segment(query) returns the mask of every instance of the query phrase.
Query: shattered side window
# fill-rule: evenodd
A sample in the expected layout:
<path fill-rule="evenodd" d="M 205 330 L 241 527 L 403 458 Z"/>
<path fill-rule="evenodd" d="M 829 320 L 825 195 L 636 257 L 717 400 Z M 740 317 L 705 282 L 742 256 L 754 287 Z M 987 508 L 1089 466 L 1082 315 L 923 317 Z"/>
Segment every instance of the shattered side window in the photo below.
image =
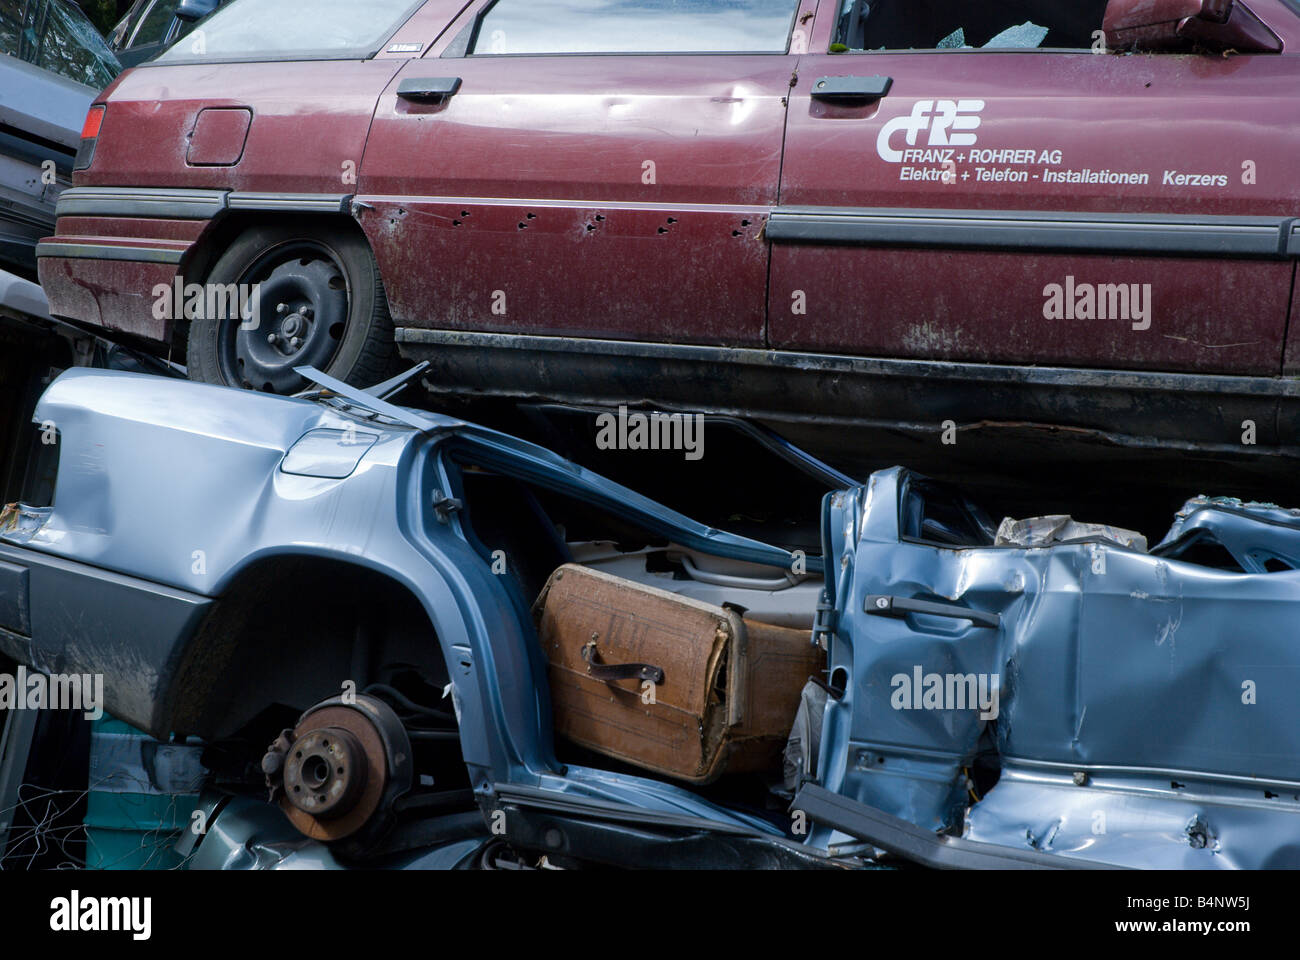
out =
<path fill-rule="evenodd" d="M 106 87 L 123 68 L 89 20 L 73 4 L 47 0 L 27 3 L 5 2 L 0 5 L 0 41 L 3 52 L 77 82 L 98 89 Z"/>
<path fill-rule="evenodd" d="M 798 0 L 497 0 L 482 17 L 469 51 L 471 55 L 515 55 L 637 53 L 785 53 Z"/>
<path fill-rule="evenodd" d="M 1089 49 L 1094 44 L 1094 33 L 1102 29 L 1106 0 L 1083 0 L 1067 4 L 1039 0 L 1004 0 L 975 4 L 962 0 L 843 0 L 831 48 L 832 52 L 864 52 L 886 50 L 925 50 L 970 49 L 1003 50 L 1030 49 Z"/>
<path fill-rule="evenodd" d="M 0 0 L 0 52 L 17 57 L 19 53 L 19 49 L 21 33 L 21 12 L 17 0 Z"/>

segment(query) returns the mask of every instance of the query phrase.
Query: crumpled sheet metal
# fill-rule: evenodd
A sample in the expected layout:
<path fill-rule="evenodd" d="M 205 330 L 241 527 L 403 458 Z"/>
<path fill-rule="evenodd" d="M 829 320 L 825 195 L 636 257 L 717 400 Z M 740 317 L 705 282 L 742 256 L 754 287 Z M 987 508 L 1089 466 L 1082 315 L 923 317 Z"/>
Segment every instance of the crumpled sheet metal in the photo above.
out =
<path fill-rule="evenodd" d="M 1083 788 L 1075 783 L 1073 774 L 1012 767 L 1004 770 L 998 785 L 968 811 L 964 833 L 968 839 L 1005 844 L 1016 842 L 1044 851 L 1117 865 L 1159 869 L 1300 869 L 1300 798 L 1293 794 L 1267 799 L 1258 787 L 1227 788 L 1189 778 L 1175 791 L 1168 778 L 1107 775 L 1090 776 Z"/>
<path fill-rule="evenodd" d="M 0 534 L 15 543 L 26 543 L 31 539 L 44 523 L 50 513 L 50 508 L 36 508 L 20 503 L 11 503 L 4 506 L 0 513 Z"/>
<path fill-rule="evenodd" d="M 1199 496 L 1188 500 L 1178 512 L 1170 530 L 1153 551 L 1168 556 L 1178 556 L 1195 544 L 1207 541 L 1222 545 L 1245 572 L 1261 573 L 1278 564 L 1300 570 L 1300 510 L 1283 508 L 1273 504 L 1245 502 L 1235 498 Z"/>
<path fill-rule="evenodd" d="M 910 474 L 898 467 L 873 475 L 866 489 L 832 502 L 828 524 L 841 615 L 831 646 L 831 669 L 847 673 L 846 695 L 826 708 L 821 762 L 826 787 L 931 829 L 961 829 L 969 806 L 972 836 L 1005 844 L 1024 844 L 1052 818 L 1072 811 L 1045 788 L 1028 792 L 1009 778 L 972 806 L 966 773 L 980 749 L 995 750 L 1005 770 L 1022 767 L 1064 774 L 1077 795 L 1098 797 L 1087 810 L 1149 807 L 1147 846 L 1192 849 L 1186 832 L 1170 831 L 1152 811 L 1167 810 L 1172 823 L 1188 811 L 1189 779 L 1218 805 L 1205 813 L 1225 863 L 1271 863 L 1300 846 L 1300 664 L 1293 626 L 1300 597 L 1300 573 L 1237 574 L 1091 542 L 1032 549 L 1009 547 L 953 548 L 910 540 L 900 529 L 900 498 L 911 496 Z M 918 669 L 924 674 L 985 677 L 998 682 L 998 716 L 982 721 L 976 708 L 898 709 L 892 701 L 899 678 Z M 999 614 L 1001 625 L 992 630 L 965 620 L 922 615 L 878 616 L 863 611 L 863 597 L 871 595 L 925 599 Z M 1267 838 L 1239 851 L 1237 824 L 1257 826 Z M 1125 864 L 1159 866 L 1175 856 L 1128 855 Z M 1077 849 L 1089 857 L 1100 848 L 1095 839 Z M 1030 806 L 1015 814 L 1021 795 Z"/>
<path fill-rule="evenodd" d="M 207 815 L 207 829 L 201 837 L 185 832 L 177 846 L 187 870 L 256 870 L 265 871 L 370 869 L 372 865 L 357 866 L 337 859 L 328 846 L 299 834 L 278 809 L 256 798 L 236 796 L 219 806 L 217 793 L 204 794 L 200 807 Z M 483 837 L 460 838 L 440 843 L 436 841 L 395 854 L 381 865 L 387 869 L 453 869 L 481 850 L 490 837 L 485 828 Z"/>
<path fill-rule="evenodd" d="M 1147 539 L 1138 532 L 1106 524 L 1080 522 L 1067 515 L 1051 515 L 1018 520 L 1004 517 L 997 530 L 994 546 L 1042 547 L 1060 543 L 1083 542 L 1108 542 L 1116 546 L 1143 552 L 1147 550 Z"/>

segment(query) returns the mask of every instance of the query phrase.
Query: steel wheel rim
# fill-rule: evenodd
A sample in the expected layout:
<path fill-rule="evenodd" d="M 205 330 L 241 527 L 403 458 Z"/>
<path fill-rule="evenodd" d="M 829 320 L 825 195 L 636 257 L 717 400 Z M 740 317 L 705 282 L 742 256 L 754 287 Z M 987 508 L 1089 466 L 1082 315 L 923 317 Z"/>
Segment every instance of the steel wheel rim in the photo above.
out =
<path fill-rule="evenodd" d="M 336 358 L 346 331 L 352 294 L 341 258 L 326 244 L 312 240 L 293 240 L 265 249 L 241 272 L 236 282 L 241 297 L 256 291 L 243 315 L 219 317 L 219 362 L 223 379 L 230 385 L 287 395 L 301 389 L 304 381 L 293 369 L 306 364 L 323 370 Z"/>

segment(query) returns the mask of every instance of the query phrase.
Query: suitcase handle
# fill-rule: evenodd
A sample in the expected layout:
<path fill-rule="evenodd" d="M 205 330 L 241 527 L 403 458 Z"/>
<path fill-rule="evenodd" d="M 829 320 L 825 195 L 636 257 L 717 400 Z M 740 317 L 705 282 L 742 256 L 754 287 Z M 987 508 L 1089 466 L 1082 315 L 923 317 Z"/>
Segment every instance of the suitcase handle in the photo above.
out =
<path fill-rule="evenodd" d="M 588 665 L 588 672 L 594 679 L 604 681 L 631 679 L 647 680 L 655 684 L 663 684 L 665 675 L 662 668 L 648 664 L 636 663 L 614 664 L 603 664 L 595 662 L 596 648 L 596 641 L 592 640 L 583 645 L 582 658 Z"/>

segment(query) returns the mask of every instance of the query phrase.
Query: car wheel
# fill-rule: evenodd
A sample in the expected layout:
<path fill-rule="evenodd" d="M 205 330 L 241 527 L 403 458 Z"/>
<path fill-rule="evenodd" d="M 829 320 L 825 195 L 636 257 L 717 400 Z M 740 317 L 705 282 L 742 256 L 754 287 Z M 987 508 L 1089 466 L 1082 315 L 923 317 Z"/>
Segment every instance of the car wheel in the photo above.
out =
<path fill-rule="evenodd" d="M 225 315 L 213 316 L 204 310 L 191 320 L 187 356 L 189 376 L 194 380 L 283 394 L 299 392 L 307 383 L 293 369 L 307 364 L 353 385 L 368 386 L 390 376 L 396 357 L 393 327 L 377 265 L 365 240 L 357 234 L 308 222 L 261 226 L 247 230 L 220 256 L 208 277 L 205 292 L 238 284 L 241 309 L 212 311 Z"/>

